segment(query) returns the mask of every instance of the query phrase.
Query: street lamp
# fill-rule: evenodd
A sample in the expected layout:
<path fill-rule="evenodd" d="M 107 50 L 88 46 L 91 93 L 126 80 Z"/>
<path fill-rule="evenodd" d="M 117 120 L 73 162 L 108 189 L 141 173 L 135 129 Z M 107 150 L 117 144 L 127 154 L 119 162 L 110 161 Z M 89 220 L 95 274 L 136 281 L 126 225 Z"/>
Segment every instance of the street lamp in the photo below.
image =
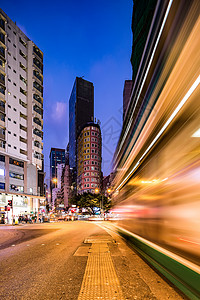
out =
<path fill-rule="evenodd" d="M 111 193 L 111 189 L 109 187 L 107 190 L 108 195 L 109 194 Z"/>
<path fill-rule="evenodd" d="M 102 202 L 100 206 L 100 210 L 102 214 L 103 210 L 103 195 L 98 188 L 95 188 L 95 193 L 98 194 L 98 193 L 101 194 L 102 198 L 102 201 L 100 202 Z M 101 207 L 102 204 L 102 209 Z"/>
<path fill-rule="evenodd" d="M 58 181 L 58 179 L 57 178 L 53 178 L 52 181 L 52 182 L 56 184 Z"/>
<path fill-rule="evenodd" d="M 101 200 L 102 204 L 101 202 L 102 208 L 102 214 L 104 212 L 103 205 L 103 195 L 104 197 L 103 192 L 100 192 L 99 188 L 95 188 L 95 193 L 98 194 L 98 193 L 101 194 L 102 198 L 102 202 Z M 109 188 L 105 191 L 109 194 L 111 193 L 111 189 Z"/>

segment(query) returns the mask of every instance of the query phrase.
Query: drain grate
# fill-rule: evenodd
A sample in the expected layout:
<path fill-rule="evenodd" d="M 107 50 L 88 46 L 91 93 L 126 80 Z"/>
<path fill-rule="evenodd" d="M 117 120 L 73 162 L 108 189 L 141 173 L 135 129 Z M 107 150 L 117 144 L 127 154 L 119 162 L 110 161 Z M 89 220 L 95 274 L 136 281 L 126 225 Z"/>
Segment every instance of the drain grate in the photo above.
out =
<path fill-rule="evenodd" d="M 89 252 L 87 264 L 82 284 L 78 299 L 79 300 L 97 300 L 95 299 L 124 300 L 123 296 L 119 281 L 114 268 L 109 249 L 108 245 L 107 243 L 111 241 L 109 240 L 106 241 L 102 240 L 88 239 L 92 245 Z"/>

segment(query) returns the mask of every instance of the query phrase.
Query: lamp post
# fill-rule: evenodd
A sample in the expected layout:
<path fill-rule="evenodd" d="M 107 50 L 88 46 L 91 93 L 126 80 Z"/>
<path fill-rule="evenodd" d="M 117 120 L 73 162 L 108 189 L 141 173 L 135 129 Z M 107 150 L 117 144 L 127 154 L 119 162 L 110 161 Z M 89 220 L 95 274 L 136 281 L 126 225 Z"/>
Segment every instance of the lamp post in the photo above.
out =
<path fill-rule="evenodd" d="M 103 192 L 99 192 L 101 191 L 97 188 L 95 190 L 96 195 L 98 192 L 102 197 L 102 201 L 101 202 L 100 209 L 102 212 L 103 213 L 104 213 L 103 204 L 103 195 L 104 197 Z M 111 189 L 109 187 L 106 192 L 109 194 L 111 193 Z M 101 204 L 102 205 L 102 208 L 101 210 Z"/>

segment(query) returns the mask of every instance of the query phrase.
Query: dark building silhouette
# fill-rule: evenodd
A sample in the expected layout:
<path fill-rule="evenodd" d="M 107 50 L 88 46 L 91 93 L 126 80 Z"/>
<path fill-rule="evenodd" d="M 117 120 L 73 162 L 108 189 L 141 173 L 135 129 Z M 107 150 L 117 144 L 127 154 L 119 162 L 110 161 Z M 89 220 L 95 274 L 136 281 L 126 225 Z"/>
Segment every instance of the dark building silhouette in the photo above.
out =
<path fill-rule="evenodd" d="M 131 61 L 133 73 L 132 72 L 132 77 L 133 83 L 134 83 L 137 73 L 143 52 L 149 31 L 154 13 L 157 2 L 157 0 L 134 0 L 132 19 L 132 25 L 133 39 L 132 50 Z"/>
<path fill-rule="evenodd" d="M 132 80 L 125 80 L 123 94 L 123 120 L 124 120 L 127 107 L 130 99 L 132 87 Z"/>
<path fill-rule="evenodd" d="M 72 184 L 76 189 L 77 160 L 77 138 L 83 125 L 94 120 L 94 87 L 92 83 L 79 77 L 76 77 L 74 84 L 69 101 L 69 164 L 72 171 Z"/>

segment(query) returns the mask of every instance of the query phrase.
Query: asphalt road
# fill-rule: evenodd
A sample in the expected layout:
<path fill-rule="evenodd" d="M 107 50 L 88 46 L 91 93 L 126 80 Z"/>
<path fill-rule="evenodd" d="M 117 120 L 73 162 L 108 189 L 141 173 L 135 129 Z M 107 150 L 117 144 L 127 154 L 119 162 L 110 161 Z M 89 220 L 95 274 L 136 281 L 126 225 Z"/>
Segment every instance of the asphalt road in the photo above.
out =
<path fill-rule="evenodd" d="M 167 283 L 156 273 L 131 249 L 126 244 L 118 235 L 111 231 L 105 230 L 104 226 L 110 226 L 106 222 L 98 223 L 76 221 L 72 222 L 43 224 L 30 224 L 16 227 L 6 226 L 0 226 L 0 300 L 18 299 L 61 299 L 74 300 L 78 298 L 87 262 L 87 255 L 90 245 L 83 242 L 87 238 L 91 238 L 105 236 L 112 238 L 114 242 L 109 244 L 110 251 L 116 272 L 124 295 L 124 299 L 159 299 L 163 300 L 168 299 L 186 299 Z"/>

